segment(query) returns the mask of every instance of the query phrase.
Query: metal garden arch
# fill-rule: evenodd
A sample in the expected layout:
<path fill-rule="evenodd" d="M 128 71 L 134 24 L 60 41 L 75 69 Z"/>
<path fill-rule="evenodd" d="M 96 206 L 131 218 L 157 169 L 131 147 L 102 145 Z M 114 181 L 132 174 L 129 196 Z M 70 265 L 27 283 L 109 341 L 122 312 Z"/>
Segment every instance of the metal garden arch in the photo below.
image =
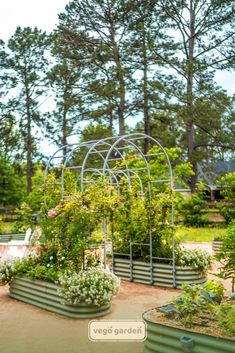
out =
<path fill-rule="evenodd" d="M 176 286 L 175 248 L 173 235 L 174 221 L 173 182 L 172 167 L 167 152 L 157 140 L 143 133 L 134 133 L 126 135 L 110 137 L 101 139 L 67 145 L 60 148 L 49 158 L 44 175 L 44 184 L 48 185 L 48 176 L 52 168 L 58 168 L 61 172 L 60 180 L 52 183 L 61 186 L 61 200 L 72 196 L 67 194 L 65 181 L 66 173 L 71 172 L 75 173 L 77 182 L 73 189 L 83 192 L 88 184 L 95 183 L 102 178 L 113 187 L 121 190 L 121 176 L 125 178 L 130 191 L 134 180 L 138 182 L 139 188 L 139 196 L 141 197 L 147 193 L 151 199 L 153 197 L 152 193 L 153 185 L 168 184 L 170 189 L 171 197 L 171 223 L 172 259 L 166 258 L 172 262 L 172 271 L 173 287 Z M 167 177 L 156 177 L 151 174 L 150 164 L 161 155 L 162 157 L 161 161 L 166 165 Z M 106 265 L 106 255 L 107 243 L 111 244 L 111 251 L 112 265 L 114 264 L 115 250 L 112 240 L 112 233 L 109 240 L 107 238 L 107 220 L 104 218 L 103 231 L 104 268 Z M 149 225 L 149 243 L 143 246 L 149 246 L 150 278 L 150 283 L 153 283 L 153 263 L 156 258 L 153 255 L 153 244 L 151 224 Z M 131 152 L 143 162 L 141 167 L 131 167 L 128 163 L 126 158 Z M 157 152 L 145 153 L 143 148 L 145 139 L 148 139 L 151 146 L 158 146 Z M 133 262 L 132 249 L 133 243 L 130 238 L 130 250 L 129 254 L 130 264 L 130 280 L 132 280 L 132 266 Z M 142 179 L 143 173 L 145 176 L 145 184 Z M 76 158 L 79 162 L 75 163 Z"/>

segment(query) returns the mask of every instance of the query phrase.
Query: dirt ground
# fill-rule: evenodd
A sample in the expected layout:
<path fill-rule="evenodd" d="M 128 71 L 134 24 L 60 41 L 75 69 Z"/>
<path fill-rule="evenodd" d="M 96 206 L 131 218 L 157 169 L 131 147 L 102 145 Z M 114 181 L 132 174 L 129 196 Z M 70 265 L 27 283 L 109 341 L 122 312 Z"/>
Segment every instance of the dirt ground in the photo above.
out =
<path fill-rule="evenodd" d="M 91 342 L 88 338 L 88 325 L 90 320 L 75 320 L 63 317 L 58 315 L 12 299 L 8 297 L 8 287 L 0 288 L 0 353 L 100 353 L 143 353 L 143 342 Z M 113 302 L 111 314 L 99 319 L 100 320 L 141 320 L 143 312 L 154 307 L 168 303 L 172 297 L 179 293 L 179 290 L 159 288 L 152 286 L 122 281 L 120 292 Z M 183 247 L 190 248 L 199 247 L 211 251 L 210 244 L 204 243 L 185 243 Z M 230 281 L 224 281 L 228 293 L 230 291 L 231 285 Z M 217 269 L 219 265 L 215 264 L 213 272 Z M 209 275 L 209 277 L 215 279 L 214 275 Z"/>
<path fill-rule="evenodd" d="M 143 342 L 91 342 L 88 338 L 88 324 L 90 320 L 75 320 L 66 318 L 58 315 L 12 299 L 8 297 L 8 287 L 0 288 L 0 352 L 3 353 L 91 353 L 143 353 Z M 121 289 L 117 297 L 113 300 L 112 312 L 99 320 L 141 320 L 143 312 L 153 307 L 167 303 L 172 296 L 176 295 L 180 291 L 172 289 L 162 289 L 151 286 L 122 281 L 121 285 Z"/>

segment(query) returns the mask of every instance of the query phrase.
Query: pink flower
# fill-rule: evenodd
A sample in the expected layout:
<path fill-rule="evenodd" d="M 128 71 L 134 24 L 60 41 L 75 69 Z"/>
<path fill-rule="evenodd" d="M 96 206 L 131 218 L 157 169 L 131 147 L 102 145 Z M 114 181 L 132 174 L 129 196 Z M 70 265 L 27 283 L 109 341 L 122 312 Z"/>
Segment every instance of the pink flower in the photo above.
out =
<path fill-rule="evenodd" d="M 54 209 L 50 210 L 48 212 L 48 217 L 54 218 L 52 217 L 54 217 L 58 214 L 56 210 Z"/>

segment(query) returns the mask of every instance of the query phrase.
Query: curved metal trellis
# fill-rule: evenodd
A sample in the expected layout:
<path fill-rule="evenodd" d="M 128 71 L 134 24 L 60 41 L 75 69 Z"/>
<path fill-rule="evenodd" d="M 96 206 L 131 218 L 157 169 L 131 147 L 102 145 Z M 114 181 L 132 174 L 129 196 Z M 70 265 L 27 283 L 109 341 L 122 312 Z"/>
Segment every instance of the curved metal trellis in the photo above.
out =
<path fill-rule="evenodd" d="M 73 172 L 76 176 L 76 183 L 74 186 L 74 190 L 80 189 L 83 193 L 87 185 L 97 182 L 101 178 L 119 190 L 121 185 L 121 177 L 125 179 L 129 190 L 132 190 L 133 180 L 138 181 L 139 189 L 139 196 L 142 197 L 147 193 L 150 199 L 154 196 L 152 193 L 153 185 L 157 185 L 160 183 L 168 183 L 171 191 L 171 226 L 172 232 L 171 236 L 172 246 L 172 259 L 173 283 L 173 287 L 176 287 L 175 250 L 173 231 L 174 223 L 174 205 L 172 192 L 173 190 L 173 177 L 171 164 L 167 152 L 157 140 L 143 133 L 134 133 L 126 135 L 111 137 L 63 146 L 50 157 L 45 170 L 44 179 L 44 184 L 48 186 L 48 178 L 51 168 L 61 170 L 61 175 L 60 180 L 49 184 L 61 187 L 61 200 L 71 196 L 66 189 L 65 179 L 68 172 Z M 168 171 L 167 177 L 162 178 L 158 178 L 151 174 L 150 163 L 160 155 L 164 156 L 162 162 L 166 164 Z M 159 258 L 153 256 L 153 244 L 151 222 L 149 223 L 149 244 L 142 244 L 149 247 L 150 269 L 150 282 L 153 283 L 153 266 L 154 260 Z M 145 163 L 140 167 L 130 166 L 125 158 L 134 152 L 134 155 Z M 106 266 L 107 223 L 105 218 L 103 229 L 104 237 L 103 244 L 104 252 L 104 266 Z M 143 146 L 147 138 L 152 146 L 158 146 L 158 152 L 145 153 Z M 130 263 L 130 280 L 132 280 L 132 272 L 133 254 L 132 249 L 134 242 L 130 238 L 130 251 L 129 255 Z M 112 264 L 114 265 L 115 250 L 111 237 L 112 259 Z M 81 161 L 78 163 L 74 162 L 76 158 Z M 145 183 L 142 179 L 145 175 Z M 147 187 L 144 186 L 147 180 Z"/>

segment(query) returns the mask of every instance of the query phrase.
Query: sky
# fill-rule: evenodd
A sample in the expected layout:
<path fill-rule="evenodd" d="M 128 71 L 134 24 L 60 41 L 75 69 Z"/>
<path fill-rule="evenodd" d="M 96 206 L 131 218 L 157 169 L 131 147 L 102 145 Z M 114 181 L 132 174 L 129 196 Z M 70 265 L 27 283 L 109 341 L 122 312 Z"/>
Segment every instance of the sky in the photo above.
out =
<path fill-rule="evenodd" d="M 54 29 L 58 19 L 57 14 L 64 11 L 65 7 L 69 0 L 0 0 L 0 38 L 6 41 L 13 35 L 17 26 L 26 27 L 38 27 L 38 28 L 49 32 Z"/>

